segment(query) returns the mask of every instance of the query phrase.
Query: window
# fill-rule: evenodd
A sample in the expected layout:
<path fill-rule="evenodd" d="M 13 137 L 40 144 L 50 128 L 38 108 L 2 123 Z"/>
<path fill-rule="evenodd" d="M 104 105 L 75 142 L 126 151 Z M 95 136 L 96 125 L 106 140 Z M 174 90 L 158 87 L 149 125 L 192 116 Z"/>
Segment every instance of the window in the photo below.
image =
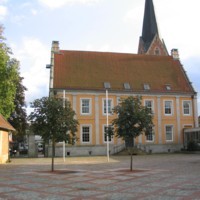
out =
<path fill-rule="evenodd" d="M 119 97 L 117 97 L 117 104 L 118 106 L 121 102 L 121 98 Z"/>
<path fill-rule="evenodd" d="M 89 99 L 81 99 L 81 114 L 85 115 L 90 114 L 91 114 L 91 100 Z"/>
<path fill-rule="evenodd" d="M 166 141 L 173 141 L 173 126 L 171 125 L 167 125 L 165 128 L 166 137 Z"/>
<path fill-rule="evenodd" d="M 107 125 L 105 125 L 104 124 L 103 129 L 104 142 L 107 142 L 107 132 L 106 133 L 107 129 Z M 112 141 L 112 137 L 111 135 L 108 139 L 110 139 L 108 141 L 111 142 Z M 110 125 L 109 124 L 109 126 L 110 126 Z"/>
<path fill-rule="evenodd" d="M 91 127 L 89 126 L 82 126 L 82 142 L 85 143 L 89 143 L 90 141 L 90 131 Z"/>
<path fill-rule="evenodd" d="M 150 90 L 150 85 L 148 84 L 144 84 L 144 90 Z"/>
<path fill-rule="evenodd" d="M 166 90 L 170 91 L 171 89 L 171 85 L 167 84 L 169 85 L 165 85 L 166 89 Z"/>
<path fill-rule="evenodd" d="M 109 82 L 104 82 L 104 88 L 109 89 L 111 88 L 111 86 Z"/>
<path fill-rule="evenodd" d="M 183 101 L 183 114 L 186 115 L 190 115 L 191 113 L 191 102 L 189 101 Z"/>
<path fill-rule="evenodd" d="M 112 100 L 110 99 L 108 99 L 108 114 L 112 114 Z M 106 105 L 106 99 L 104 99 L 103 102 L 103 113 L 105 116 L 107 112 L 105 111 L 107 111 L 106 108 L 107 110 Z"/>
<path fill-rule="evenodd" d="M 153 114 L 153 101 L 151 100 L 145 100 L 145 105 Z"/>
<path fill-rule="evenodd" d="M 154 140 L 153 128 L 152 128 L 149 134 L 146 135 L 146 141 L 149 142 L 153 142 Z"/>
<path fill-rule="evenodd" d="M 124 83 L 124 87 L 126 90 L 130 90 L 131 88 L 129 83 Z"/>
<path fill-rule="evenodd" d="M 165 101 L 165 115 L 172 115 L 172 101 Z"/>
<path fill-rule="evenodd" d="M 158 48 L 156 48 L 154 52 L 156 56 L 157 55 L 160 55 L 160 49 Z"/>

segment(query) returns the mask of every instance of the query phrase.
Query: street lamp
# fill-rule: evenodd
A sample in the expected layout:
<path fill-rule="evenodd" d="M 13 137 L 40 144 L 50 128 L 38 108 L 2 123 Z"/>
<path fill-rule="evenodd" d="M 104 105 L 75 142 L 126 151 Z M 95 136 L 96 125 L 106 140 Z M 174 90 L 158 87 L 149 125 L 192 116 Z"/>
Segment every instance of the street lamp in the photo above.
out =
<path fill-rule="evenodd" d="M 65 163 L 65 156 L 66 158 L 65 153 L 65 141 L 63 141 L 63 160 Z M 63 108 L 65 108 L 65 90 L 63 90 Z"/>
<path fill-rule="evenodd" d="M 108 125 L 109 127 L 108 122 L 108 91 L 106 88 L 106 120 L 107 124 L 106 122 L 107 126 L 107 159 L 109 163 L 109 142 L 108 129 Z"/>

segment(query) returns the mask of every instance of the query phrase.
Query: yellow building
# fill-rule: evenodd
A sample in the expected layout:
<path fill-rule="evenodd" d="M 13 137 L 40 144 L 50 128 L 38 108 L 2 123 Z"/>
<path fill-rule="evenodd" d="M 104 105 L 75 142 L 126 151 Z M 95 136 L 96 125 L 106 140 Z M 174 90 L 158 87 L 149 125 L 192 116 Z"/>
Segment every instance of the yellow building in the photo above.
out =
<path fill-rule="evenodd" d="M 14 131 L 15 129 L 5 120 L 1 114 L 0 115 L 0 164 L 5 163 L 8 161 L 9 157 L 9 135 L 10 131 Z"/>
<path fill-rule="evenodd" d="M 151 109 L 153 113 L 155 126 L 153 133 L 147 136 L 139 136 L 136 140 L 136 145 L 143 150 L 157 152 L 176 151 L 183 148 L 183 128 L 188 127 L 192 128 L 198 126 L 197 107 L 197 95 L 190 82 L 179 59 L 178 50 L 173 48 L 170 56 L 162 39 L 160 39 L 157 27 L 153 4 L 152 0 L 146 0 L 142 35 L 140 38 L 138 50 L 138 54 L 84 51 L 78 51 L 60 50 L 58 41 L 53 41 L 51 53 L 51 64 L 47 66 L 50 70 L 50 94 L 70 101 L 80 125 L 77 132 L 78 142 L 67 150 L 74 154 L 82 155 L 92 151 L 92 154 L 105 154 L 107 140 L 105 136 L 106 118 L 106 89 L 108 93 L 109 124 L 116 116 L 111 113 L 112 108 L 117 105 L 121 98 L 140 95 L 142 98 L 143 104 Z M 114 137 L 110 142 L 110 149 L 111 153 L 115 153 L 121 150 L 124 146 L 124 141 Z"/>

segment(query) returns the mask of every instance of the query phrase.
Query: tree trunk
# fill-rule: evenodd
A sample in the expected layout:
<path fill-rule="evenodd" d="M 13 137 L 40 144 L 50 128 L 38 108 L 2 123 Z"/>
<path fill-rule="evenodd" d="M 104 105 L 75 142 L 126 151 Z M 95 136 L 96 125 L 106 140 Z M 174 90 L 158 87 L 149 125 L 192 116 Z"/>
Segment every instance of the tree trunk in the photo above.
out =
<path fill-rule="evenodd" d="M 55 149 L 55 141 L 53 137 L 52 142 L 52 161 L 51 170 L 53 173 L 54 169 L 54 163 Z"/>

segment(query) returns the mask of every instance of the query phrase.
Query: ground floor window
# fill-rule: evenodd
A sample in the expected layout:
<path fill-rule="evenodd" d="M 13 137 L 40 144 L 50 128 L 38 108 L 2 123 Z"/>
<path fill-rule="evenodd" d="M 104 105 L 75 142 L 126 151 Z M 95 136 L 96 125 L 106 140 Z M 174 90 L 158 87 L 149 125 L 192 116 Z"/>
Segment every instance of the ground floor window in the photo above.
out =
<path fill-rule="evenodd" d="M 150 130 L 149 134 L 146 135 L 146 141 L 149 142 L 153 142 L 154 141 L 154 137 L 153 128 L 151 128 L 151 132 Z"/>
<path fill-rule="evenodd" d="M 104 125 L 103 128 L 104 142 L 107 142 L 107 125 Z M 112 140 L 112 136 L 109 136 L 108 139 L 109 142 L 113 141 Z M 109 126 L 110 126 L 110 125 L 109 124 Z"/>
<path fill-rule="evenodd" d="M 173 141 L 173 126 L 171 125 L 166 125 L 165 128 L 166 137 L 166 141 Z"/>
<path fill-rule="evenodd" d="M 91 127 L 89 126 L 82 126 L 82 142 L 85 143 L 89 143 L 90 141 L 90 137 Z"/>

